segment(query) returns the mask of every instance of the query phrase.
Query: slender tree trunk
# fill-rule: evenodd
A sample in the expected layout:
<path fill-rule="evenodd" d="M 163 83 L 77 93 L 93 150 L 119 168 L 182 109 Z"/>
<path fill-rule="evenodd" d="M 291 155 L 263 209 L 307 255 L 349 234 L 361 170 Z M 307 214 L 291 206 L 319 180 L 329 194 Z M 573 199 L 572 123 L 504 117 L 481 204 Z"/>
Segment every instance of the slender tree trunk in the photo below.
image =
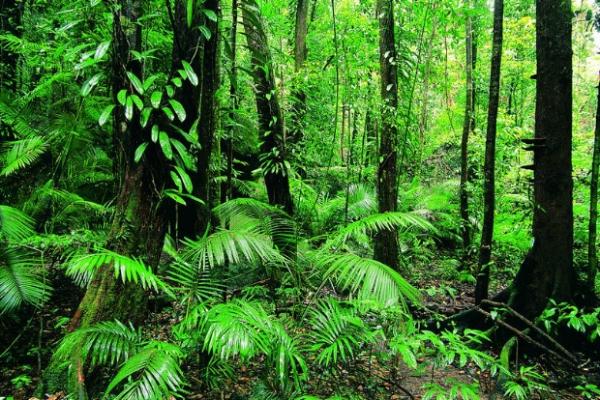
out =
<path fill-rule="evenodd" d="M 261 158 L 264 177 L 270 204 L 281 206 L 289 215 L 293 215 L 293 202 L 290 191 L 285 149 L 284 142 L 284 131 L 282 114 L 277 94 L 273 72 L 273 65 L 263 22 L 255 0 L 244 0 L 242 9 L 243 23 L 246 35 L 248 47 L 251 53 L 252 73 L 255 86 L 255 93 L 261 142 Z"/>
<path fill-rule="evenodd" d="M 188 78 L 177 93 L 177 98 L 183 105 L 188 116 L 181 125 L 181 129 L 188 132 L 195 126 L 200 145 L 196 153 L 196 170 L 190 173 L 194 187 L 192 194 L 202 200 L 204 204 L 189 200 L 187 205 L 178 209 L 178 237 L 193 237 L 203 234 L 210 222 L 210 165 L 213 145 L 216 129 L 216 94 L 219 84 L 219 65 L 218 48 L 219 38 L 218 21 L 213 21 L 200 11 L 200 7 L 212 11 L 216 16 L 220 15 L 220 0 L 208 0 L 193 9 L 192 24 L 187 26 L 187 1 L 176 0 L 174 21 L 173 72 L 183 68 L 182 61 L 188 62 L 200 80 L 198 86 L 194 86 Z M 210 38 L 206 39 L 198 28 L 199 25 L 204 25 L 210 32 Z"/>
<path fill-rule="evenodd" d="M 479 254 L 479 270 L 475 293 L 475 299 L 476 305 L 488 297 L 489 278 L 494 224 L 495 198 L 495 154 L 497 127 L 497 119 L 499 104 L 502 47 L 503 37 L 503 12 L 504 7 L 503 0 L 494 0 L 494 21 L 492 54 L 487 127 L 484 169 L 484 215 Z"/>
<path fill-rule="evenodd" d="M 598 87 L 598 100 L 596 116 L 596 123 L 593 150 L 593 158 L 591 172 L 590 197 L 590 206 L 589 225 L 588 230 L 589 234 L 588 243 L 588 271 L 587 282 L 590 293 L 594 293 L 595 289 L 595 282 L 598 266 L 597 251 L 596 247 L 597 237 L 598 200 L 598 179 L 600 164 L 600 84 Z"/>
<path fill-rule="evenodd" d="M 221 201 L 224 202 L 233 198 L 233 188 L 232 184 L 233 176 L 233 161 L 234 157 L 233 146 L 233 139 L 236 133 L 235 120 L 239 102 L 237 91 L 237 37 L 238 15 L 238 0 L 232 0 L 232 24 L 230 34 L 231 63 L 229 76 L 230 82 L 229 92 L 230 96 L 230 105 L 229 116 L 230 124 L 226 138 L 222 140 L 221 148 L 226 158 L 226 180 L 222 186 L 221 191 Z"/>
<path fill-rule="evenodd" d="M 295 19 L 295 41 L 294 54 L 296 82 L 292 95 L 292 117 L 290 142 L 297 143 L 302 139 L 304 128 L 304 120 L 306 113 L 306 94 L 304 90 L 302 81 L 303 70 L 307 54 L 307 47 L 306 40 L 308 32 L 308 26 L 309 0 L 297 0 Z"/>
<path fill-rule="evenodd" d="M 518 273 L 512 287 L 510 303 L 527 318 L 534 318 L 545 308 L 550 298 L 560 301 L 570 300 L 573 294 L 574 276 L 573 266 L 572 149 L 572 25 L 571 2 L 562 0 L 537 0 L 537 81 L 535 138 L 530 140 L 534 154 L 534 186 L 533 247 Z"/>
<path fill-rule="evenodd" d="M 471 244 L 471 233 L 469 215 L 469 193 L 468 188 L 469 180 L 468 157 L 468 143 L 469 137 L 473 129 L 474 119 L 474 114 L 473 110 L 474 104 L 473 60 L 473 40 L 472 17 L 467 15 L 466 24 L 466 61 L 465 65 L 466 71 L 466 93 L 465 112 L 461 143 L 461 163 L 460 186 L 460 205 L 461 227 L 461 234 L 464 252 L 466 254 Z"/>
<path fill-rule="evenodd" d="M 112 226 L 106 243 L 109 249 L 125 256 L 142 258 L 149 266 L 155 267 L 158 263 L 162 248 L 167 218 L 167 210 L 161 198 L 161 193 L 167 180 L 168 166 L 158 145 L 149 146 L 140 162 L 134 162 L 134 151 L 151 136 L 148 128 L 142 128 L 139 122 L 139 113 L 135 112 L 131 120 L 126 120 L 123 107 L 117 107 L 114 112 L 114 130 L 122 171 L 121 186 L 117 199 Z M 104 265 L 95 275 L 69 325 L 69 331 L 105 320 L 138 321 L 144 316 L 147 296 L 139 285 L 125 285 L 115 279 L 111 265 Z M 142 11 L 142 1 L 124 1 L 113 12 L 113 100 L 117 104 L 116 94 L 123 89 L 131 93 L 131 84 L 125 72 L 128 71 L 142 77 L 142 64 L 131 56 L 131 51 L 141 51 L 141 25 L 137 23 Z M 40 390 L 51 393 L 62 389 L 85 396 L 85 371 L 81 360 L 74 361 L 76 367 L 66 371 L 60 360 L 53 358 L 45 373 Z"/>
<path fill-rule="evenodd" d="M 379 152 L 380 163 L 378 168 L 377 179 L 378 206 L 379 212 L 397 211 L 397 188 L 396 184 L 397 174 L 397 126 L 396 122 L 398 103 L 397 57 L 394 33 L 394 16 L 392 0 L 377 0 L 376 14 L 379 20 L 379 40 L 381 85 L 382 111 L 382 125 Z M 374 236 L 374 255 L 375 259 L 395 269 L 398 269 L 398 239 L 396 230 L 382 230 Z"/>

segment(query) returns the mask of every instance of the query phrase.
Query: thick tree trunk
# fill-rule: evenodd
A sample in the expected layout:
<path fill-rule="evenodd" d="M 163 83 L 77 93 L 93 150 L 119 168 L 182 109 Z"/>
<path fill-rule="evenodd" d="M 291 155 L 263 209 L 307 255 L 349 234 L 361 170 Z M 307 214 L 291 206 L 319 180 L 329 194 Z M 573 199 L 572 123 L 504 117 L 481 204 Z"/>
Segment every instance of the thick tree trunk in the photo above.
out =
<path fill-rule="evenodd" d="M 107 242 L 107 248 L 125 256 L 142 258 L 149 266 L 155 267 L 158 263 L 163 243 L 168 212 L 161 201 L 161 193 L 167 179 L 168 168 L 159 146 L 149 146 L 140 162 L 134 162 L 134 153 L 140 144 L 147 141 L 150 136 L 149 128 L 144 130 L 139 123 L 139 115 L 137 111 L 131 120 L 126 120 L 123 108 L 117 107 L 114 113 L 114 133 L 121 169 L 121 186 L 117 199 L 112 227 Z M 69 325 L 69 330 L 85 327 L 103 320 L 137 321 L 143 318 L 147 299 L 139 285 L 125 285 L 115 279 L 111 265 L 105 265 L 95 275 Z M 113 11 L 113 85 L 114 103 L 118 104 L 116 94 L 123 89 L 130 91 L 131 85 L 125 73 L 129 71 L 142 77 L 142 65 L 131 57 L 131 50 L 141 51 L 141 26 L 136 23 L 142 10 L 141 1 L 124 1 L 120 8 Z M 85 371 L 81 360 L 74 361 L 76 367 L 66 371 L 61 361 L 53 358 L 45 372 L 40 391 L 52 393 L 62 389 L 72 393 L 77 392 L 85 398 Z"/>
<path fill-rule="evenodd" d="M 397 58 L 394 33 L 393 0 L 377 0 L 376 14 L 379 20 L 379 40 L 382 107 L 382 121 L 381 138 L 379 150 L 379 164 L 377 176 L 378 210 L 383 212 L 397 211 L 397 127 L 396 120 L 398 104 L 398 93 Z M 383 230 L 376 234 L 374 239 L 374 255 L 375 259 L 395 269 L 398 269 L 398 239 L 396 230 Z"/>
<path fill-rule="evenodd" d="M 218 22 L 206 17 L 198 7 L 210 10 L 216 15 L 220 15 L 220 0 L 208 0 L 195 8 L 191 25 L 187 26 L 187 1 L 179 0 L 175 4 L 174 23 L 173 72 L 182 68 L 182 61 L 186 61 L 191 65 L 199 80 L 199 85 L 194 87 L 189 80 L 185 80 L 183 85 L 177 94 L 177 98 L 185 108 L 187 117 L 180 127 L 187 132 L 193 127 L 197 120 L 196 129 L 200 144 L 199 148 L 196 152 L 196 170 L 190 174 L 194 185 L 193 195 L 204 201 L 204 205 L 190 200 L 187 205 L 178 209 L 178 237 L 193 237 L 203 234 L 210 222 L 210 174 L 209 169 L 216 128 L 216 94 L 219 84 L 219 64 L 218 49 L 219 37 Z M 203 24 L 210 32 L 210 38 L 206 39 L 197 27 Z"/>
<path fill-rule="evenodd" d="M 535 138 L 532 145 L 534 153 L 534 205 L 533 228 L 534 243 L 529 255 L 517 275 L 513 284 L 509 303 L 527 318 L 534 318 L 544 309 L 550 298 L 560 301 L 572 299 L 574 283 L 573 259 L 572 158 L 572 80 L 571 3 L 563 0 L 537 0 L 537 81 Z"/>
<path fill-rule="evenodd" d="M 588 230 L 589 234 L 588 243 L 588 269 L 587 282 L 590 293 L 594 293 L 595 287 L 595 282 L 598 266 L 597 251 L 596 247 L 597 237 L 598 200 L 598 179 L 600 164 L 600 84 L 598 87 L 598 100 L 596 116 L 596 123 L 593 150 L 593 158 L 591 172 L 590 197 L 590 206 L 589 225 Z"/>
<path fill-rule="evenodd" d="M 468 157 L 468 141 L 474 125 L 474 93 L 473 70 L 473 40 L 472 17 L 467 15 L 466 24 L 466 41 L 465 39 L 466 61 L 465 65 L 466 73 L 466 93 L 465 112 L 461 143 L 461 153 L 460 198 L 461 234 L 465 256 L 471 244 L 471 233 L 469 215 L 469 193 L 468 188 L 469 180 Z"/>
<path fill-rule="evenodd" d="M 306 113 L 306 94 L 303 87 L 302 81 L 303 70 L 307 54 L 307 47 L 306 40 L 308 32 L 308 24 L 309 0 L 297 0 L 295 19 L 295 41 L 294 54 L 296 81 L 295 87 L 292 94 L 292 114 L 291 129 L 289 141 L 293 143 L 297 143 L 303 138 L 304 126 L 304 120 Z"/>
<path fill-rule="evenodd" d="M 479 254 L 477 282 L 475 293 L 475 299 L 476 305 L 488 297 L 489 278 L 494 224 L 495 198 L 495 155 L 500 86 L 503 33 L 503 11 L 504 7 L 503 0 L 494 0 L 494 21 L 492 54 L 489 97 L 484 169 L 484 215 Z"/>
<path fill-rule="evenodd" d="M 289 215 L 293 215 L 293 202 L 290 192 L 284 140 L 284 130 L 282 114 L 278 99 L 274 78 L 273 65 L 263 22 L 255 0 L 244 0 L 242 9 L 243 21 L 249 50 L 251 54 L 252 72 L 255 88 L 255 93 L 259 125 L 259 132 L 261 140 L 261 161 L 270 204 L 281 206 Z"/>

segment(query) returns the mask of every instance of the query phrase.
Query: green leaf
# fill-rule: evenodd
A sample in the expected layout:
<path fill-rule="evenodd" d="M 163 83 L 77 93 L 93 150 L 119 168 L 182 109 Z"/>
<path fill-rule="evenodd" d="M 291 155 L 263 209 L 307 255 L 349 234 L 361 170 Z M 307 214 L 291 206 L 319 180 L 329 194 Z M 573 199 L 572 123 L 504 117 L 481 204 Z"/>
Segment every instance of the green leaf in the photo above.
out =
<path fill-rule="evenodd" d="M 156 143 L 158 139 L 159 133 L 159 129 L 158 125 L 153 125 L 151 131 L 151 139 L 153 143 Z"/>
<path fill-rule="evenodd" d="M 127 97 L 127 90 L 125 89 L 123 89 L 119 91 L 117 95 L 117 99 L 120 105 L 126 106 L 125 105 Z"/>
<path fill-rule="evenodd" d="M 93 88 L 97 85 L 102 75 L 102 74 L 99 73 L 93 76 L 84 83 L 81 90 L 81 95 L 84 97 L 88 96 L 91 92 Z"/>
<path fill-rule="evenodd" d="M 173 156 L 173 153 L 169 137 L 167 133 L 163 131 L 161 131 L 159 135 L 159 140 L 161 148 L 163 152 L 163 153 L 168 160 L 171 160 Z"/>
<path fill-rule="evenodd" d="M 174 89 L 171 85 L 167 85 L 166 88 L 166 90 L 168 97 L 173 97 L 174 93 Z"/>
<path fill-rule="evenodd" d="M 137 163 L 140 161 L 149 143 L 148 142 L 144 142 L 136 149 L 134 157 L 134 161 Z"/>
<path fill-rule="evenodd" d="M 143 83 L 143 87 L 146 92 L 160 76 L 158 74 L 154 74 L 146 79 Z"/>
<path fill-rule="evenodd" d="M 202 25 L 199 28 L 199 29 L 205 38 L 206 40 L 210 40 L 212 34 L 208 28 L 206 26 Z"/>
<path fill-rule="evenodd" d="M 141 111 L 143 108 L 143 102 L 140 97 L 134 94 L 133 95 L 129 97 L 133 100 L 133 102 L 138 109 L 139 110 Z"/>
<path fill-rule="evenodd" d="M 170 198 L 176 202 L 185 206 L 187 204 L 183 197 L 180 196 L 175 190 L 169 189 L 164 191 L 164 195 L 169 198 Z"/>
<path fill-rule="evenodd" d="M 187 75 L 188 79 L 193 86 L 197 86 L 199 82 L 198 77 L 193 68 L 186 60 L 182 61 L 183 67 Z"/>
<path fill-rule="evenodd" d="M 183 188 L 182 186 L 182 182 L 179 176 L 174 171 L 170 171 L 170 175 L 177 188 L 178 191 L 181 192 Z"/>
<path fill-rule="evenodd" d="M 156 91 L 152 93 L 151 98 L 151 103 L 154 108 L 157 109 L 160 107 L 161 102 L 163 94 L 164 93 L 160 91 Z"/>
<path fill-rule="evenodd" d="M 166 107 L 163 107 L 162 110 L 170 121 L 173 121 L 175 118 L 175 116 L 173 112 L 170 108 Z"/>
<path fill-rule="evenodd" d="M 127 120 L 131 120 L 133 116 L 133 101 L 131 97 L 128 97 L 126 101 L 125 112 L 125 116 Z"/>
<path fill-rule="evenodd" d="M 176 139 L 171 139 L 171 143 L 174 148 L 175 146 L 175 148 L 181 159 L 181 160 L 186 168 L 191 170 L 194 166 L 193 165 L 192 157 L 185 147 L 181 142 Z"/>
<path fill-rule="evenodd" d="M 97 48 L 94 57 L 94 59 L 98 60 L 102 58 L 107 52 L 111 43 L 111 40 L 100 43 Z"/>
<path fill-rule="evenodd" d="M 135 90 L 140 94 L 144 94 L 144 88 L 142 83 L 140 80 L 134 73 L 127 71 L 126 73 Z"/>
<path fill-rule="evenodd" d="M 203 12 L 209 20 L 216 22 L 218 19 L 217 14 L 212 10 L 204 8 L 202 11 L 204 11 Z"/>
<path fill-rule="evenodd" d="M 182 80 L 178 77 L 173 77 L 171 80 L 175 86 L 181 88 L 183 83 L 182 84 Z"/>
<path fill-rule="evenodd" d="M 193 189 L 193 184 L 191 179 L 184 169 L 180 168 L 182 167 L 175 166 L 175 168 L 181 179 L 185 188 L 188 193 L 192 193 Z"/>
<path fill-rule="evenodd" d="M 99 125 L 102 126 L 106 123 L 111 115 L 113 110 L 115 107 L 114 103 L 104 108 L 98 120 Z"/>
<path fill-rule="evenodd" d="M 152 110 L 152 108 L 144 108 L 141 113 L 140 120 L 141 127 L 144 128 L 147 126 Z"/>
<path fill-rule="evenodd" d="M 182 104 L 176 100 L 172 99 L 168 101 L 175 112 L 178 118 L 181 122 L 185 121 L 186 117 L 186 112 Z"/>

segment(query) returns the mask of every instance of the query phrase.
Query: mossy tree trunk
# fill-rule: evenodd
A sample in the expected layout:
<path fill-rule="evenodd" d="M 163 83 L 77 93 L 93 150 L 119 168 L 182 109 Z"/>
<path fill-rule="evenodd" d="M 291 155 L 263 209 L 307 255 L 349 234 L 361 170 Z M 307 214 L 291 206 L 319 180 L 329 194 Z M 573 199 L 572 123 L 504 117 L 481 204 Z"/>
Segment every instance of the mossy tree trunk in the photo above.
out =
<path fill-rule="evenodd" d="M 590 197 L 590 210 L 588 232 L 588 272 L 587 281 L 589 293 L 594 293 L 595 287 L 595 281 L 598 267 L 597 250 L 596 246 L 597 238 L 598 198 L 598 179 L 600 164 L 600 84 L 598 87 L 598 95 L 596 117 L 596 121 L 593 150 L 593 158 L 591 172 Z"/>
<path fill-rule="evenodd" d="M 304 121 L 306 113 L 306 93 L 303 87 L 303 70 L 307 55 L 307 46 L 306 41 L 308 32 L 309 0 L 297 0 L 295 19 L 295 29 L 294 36 L 295 40 L 294 47 L 294 63 L 296 78 L 295 86 L 292 93 L 292 112 L 291 131 L 289 137 L 289 142 L 296 143 L 303 139 L 304 125 Z"/>
<path fill-rule="evenodd" d="M 484 216 L 479 253 L 477 281 L 475 293 L 476 305 L 488 297 L 489 279 L 490 273 L 489 266 L 491 259 L 494 223 L 495 201 L 495 162 L 497 122 L 499 103 L 503 31 L 503 20 L 504 4 L 503 0 L 494 0 L 494 18 L 493 39 L 488 112 L 484 169 Z"/>
<path fill-rule="evenodd" d="M 377 176 L 377 186 L 378 208 L 380 213 L 396 211 L 397 207 L 397 131 L 398 85 L 397 58 L 394 31 L 394 13 L 392 0 L 377 0 L 376 13 L 379 23 L 379 55 L 381 82 L 380 89 L 382 104 L 382 120 L 381 137 L 379 147 L 379 162 Z M 374 240 L 374 258 L 379 261 L 395 269 L 398 269 L 398 237 L 395 229 L 381 231 L 376 234 Z"/>
<path fill-rule="evenodd" d="M 134 153 L 138 146 L 150 138 L 149 126 L 145 129 L 140 125 L 137 111 L 129 121 L 125 117 L 124 108 L 116 107 L 114 113 L 114 136 L 118 157 L 115 161 L 119 169 L 120 188 L 117 199 L 114 216 L 106 247 L 115 252 L 126 256 L 140 258 L 149 266 L 154 267 L 158 264 L 163 244 L 167 219 L 167 208 L 161 198 L 161 193 L 167 179 L 168 167 L 159 146 L 149 146 L 140 162 L 134 162 Z M 69 332 L 105 320 L 140 321 L 145 315 L 147 297 L 140 286 L 131 284 L 126 285 L 115 279 L 111 265 L 104 265 L 95 275 L 69 325 Z M 125 72 L 132 72 L 139 77 L 143 76 L 142 65 L 132 57 L 131 51 L 141 51 L 141 25 L 137 23 L 143 8 L 140 0 L 132 2 L 123 0 L 120 8 L 113 9 L 113 33 L 112 70 L 114 102 L 118 104 L 116 95 L 122 88 L 133 94 L 133 88 Z M 75 367 L 65 370 L 60 360 L 53 358 L 46 370 L 39 390 L 43 393 L 53 393 L 59 390 L 65 390 L 70 393 L 78 393 L 80 398 L 85 398 L 85 371 L 82 360 L 73 360 Z"/>

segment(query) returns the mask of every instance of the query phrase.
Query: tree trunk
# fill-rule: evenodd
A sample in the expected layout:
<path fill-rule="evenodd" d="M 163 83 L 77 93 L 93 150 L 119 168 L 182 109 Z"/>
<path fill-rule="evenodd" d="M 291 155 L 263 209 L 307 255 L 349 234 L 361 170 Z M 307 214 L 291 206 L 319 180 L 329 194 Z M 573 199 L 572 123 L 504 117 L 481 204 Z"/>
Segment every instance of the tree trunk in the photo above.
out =
<path fill-rule="evenodd" d="M 573 266 L 572 151 L 572 80 L 571 3 L 563 0 L 537 0 L 537 81 L 535 138 L 532 145 L 534 153 L 534 184 L 533 247 L 513 283 L 510 299 L 510 304 L 527 318 L 534 318 L 545 308 L 550 298 L 560 301 L 570 300 L 573 294 L 574 276 Z"/>
<path fill-rule="evenodd" d="M 134 151 L 150 137 L 149 127 L 145 129 L 141 127 L 137 111 L 129 122 L 125 117 L 123 107 L 116 107 L 114 114 L 114 134 L 120 154 L 119 164 L 122 169 L 120 190 L 117 199 L 112 226 L 107 242 L 107 248 L 122 255 L 141 258 L 152 268 L 158 264 L 164 240 L 167 212 L 161 199 L 161 194 L 168 176 L 168 166 L 159 146 L 149 146 L 140 162 L 134 162 Z M 69 325 L 69 331 L 105 320 L 138 321 L 143 318 L 147 299 L 142 288 L 137 285 L 126 285 L 115 279 L 111 265 L 105 265 L 95 275 Z M 116 94 L 123 89 L 131 93 L 131 85 L 125 73 L 127 71 L 135 73 L 138 77 L 142 77 L 142 64 L 131 57 L 131 50 L 141 51 L 141 26 L 137 23 L 142 9 L 140 1 L 123 1 L 120 8 L 113 11 L 113 100 L 117 104 Z M 53 358 L 43 377 L 40 391 L 52 393 L 64 389 L 72 393 L 76 391 L 85 398 L 85 375 L 81 360 L 77 360 L 77 367 L 66 371 L 60 360 Z"/>
<path fill-rule="evenodd" d="M 467 15 L 466 22 L 466 47 L 466 61 L 465 65 L 466 73 L 466 93 L 465 112 L 461 143 L 461 163 L 460 186 L 460 205 L 461 227 L 461 235 L 463 243 L 463 248 L 466 255 L 471 243 L 471 233 L 469 215 L 469 198 L 468 187 L 469 181 L 468 158 L 468 141 L 474 125 L 474 94 L 473 71 L 473 40 L 472 17 Z"/>
<path fill-rule="evenodd" d="M 597 272 L 598 264 L 596 244 L 597 240 L 598 198 L 598 179 L 600 163 L 600 84 L 598 87 L 598 100 L 596 118 L 596 123 L 593 150 L 593 158 L 591 172 L 590 197 L 590 204 L 588 250 L 588 272 L 587 281 L 589 293 L 594 293 L 595 287 L 595 281 Z"/>
<path fill-rule="evenodd" d="M 249 50 L 251 54 L 252 74 L 255 86 L 255 93 L 261 143 L 260 147 L 262 167 L 270 204 L 281 206 L 289 215 L 293 215 L 293 202 L 290 191 L 284 141 L 284 130 L 282 114 L 278 99 L 274 78 L 273 65 L 263 22 L 255 0 L 244 0 L 242 11 L 243 21 Z"/>
<path fill-rule="evenodd" d="M 292 95 L 293 106 L 292 107 L 292 129 L 289 140 L 293 143 L 297 143 L 303 138 L 304 124 L 304 120 L 306 113 L 306 94 L 304 90 L 302 81 L 303 70 L 307 54 L 307 47 L 306 40 L 308 32 L 308 22 L 309 0 L 297 0 L 295 19 L 295 41 L 294 54 L 296 82 Z"/>
<path fill-rule="evenodd" d="M 379 152 L 379 164 L 377 176 L 378 210 L 382 213 L 397 210 L 397 126 L 396 122 L 398 103 L 398 95 L 397 58 L 394 33 L 393 0 L 377 0 L 376 14 L 379 20 L 379 38 L 381 86 L 382 110 L 382 125 Z M 398 239 L 396 230 L 382 230 L 375 235 L 374 246 L 374 258 L 379 261 L 395 269 L 398 269 Z"/>
<path fill-rule="evenodd" d="M 238 0 L 232 0 L 232 24 L 230 34 L 231 61 L 229 78 L 230 82 L 229 90 L 230 98 L 230 103 L 229 118 L 230 124 L 227 135 L 221 142 L 221 147 L 226 159 L 226 179 L 221 188 L 221 203 L 233 198 L 233 189 L 232 185 L 233 175 L 233 161 L 234 157 L 233 146 L 233 139 L 236 133 L 235 120 L 239 102 L 237 91 L 237 37 L 238 15 Z"/>
<path fill-rule="evenodd" d="M 210 174 L 209 169 L 216 127 L 216 94 L 219 84 L 218 44 L 219 40 L 218 22 L 207 17 L 197 8 L 201 7 L 211 11 L 216 15 L 220 15 L 220 0 L 208 0 L 196 8 L 190 26 L 187 25 L 187 1 L 179 0 L 175 3 L 173 59 L 173 64 L 172 68 L 174 72 L 182 68 L 182 61 L 189 62 L 200 81 L 198 87 L 193 86 L 189 79 L 184 81 L 182 87 L 177 94 L 177 99 L 183 104 L 188 116 L 181 125 L 181 129 L 187 132 L 192 128 L 197 120 L 196 129 L 200 144 L 199 148 L 196 152 L 196 171 L 190 173 L 194 186 L 193 195 L 204 201 L 203 205 L 189 199 L 186 206 L 180 208 L 178 212 L 178 237 L 193 237 L 203 234 L 210 222 Z M 205 25 L 212 35 L 207 40 L 198 28 L 199 25 Z"/>
<path fill-rule="evenodd" d="M 484 214 L 478 262 L 479 269 L 475 293 L 475 299 L 476 305 L 488 297 L 489 277 L 489 266 L 491 258 L 494 222 L 495 200 L 495 154 L 497 127 L 497 119 L 499 104 L 501 66 L 503 33 L 503 0 L 494 0 L 494 17 L 493 40 L 488 111 L 488 121 L 487 125 L 484 170 Z"/>

